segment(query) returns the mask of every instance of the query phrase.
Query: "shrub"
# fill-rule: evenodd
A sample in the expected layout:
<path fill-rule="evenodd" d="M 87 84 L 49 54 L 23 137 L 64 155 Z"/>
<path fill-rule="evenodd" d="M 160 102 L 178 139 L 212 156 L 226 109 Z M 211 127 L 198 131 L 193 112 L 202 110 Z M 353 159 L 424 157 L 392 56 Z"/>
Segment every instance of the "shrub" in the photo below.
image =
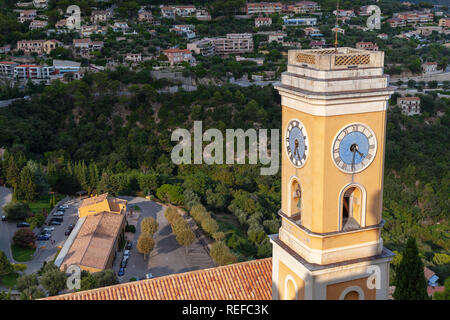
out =
<path fill-rule="evenodd" d="M 134 233 L 136 232 L 136 227 L 133 225 L 126 225 L 125 230 L 125 232 L 129 232 Z"/>
<path fill-rule="evenodd" d="M 16 231 L 12 239 L 14 244 L 20 247 L 29 248 L 34 248 L 35 246 L 36 235 L 28 228 L 23 228 Z"/>

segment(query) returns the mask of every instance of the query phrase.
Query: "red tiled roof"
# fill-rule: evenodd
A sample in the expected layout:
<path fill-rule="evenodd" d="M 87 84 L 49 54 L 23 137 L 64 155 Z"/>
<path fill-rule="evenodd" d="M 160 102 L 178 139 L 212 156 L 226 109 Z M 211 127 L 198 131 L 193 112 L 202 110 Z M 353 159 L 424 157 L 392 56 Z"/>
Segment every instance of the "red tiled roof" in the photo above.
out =
<path fill-rule="evenodd" d="M 427 280 L 431 278 L 434 274 L 435 276 L 435 272 L 434 272 L 428 268 L 426 267 L 424 267 L 424 273 L 425 277 Z M 416 96 L 415 98 L 417 98 Z"/>
<path fill-rule="evenodd" d="M 191 53 L 191 51 L 187 49 L 167 49 L 162 52 L 166 53 Z"/>
<path fill-rule="evenodd" d="M 272 296 L 272 258 L 261 259 L 213 268 L 166 276 L 106 287 L 45 298 L 55 300 L 270 300 Z"/>
<path fill-rule="evenodd" d="M 445 291 L 445 287 L 443 286 L 437 286 L 435 287 L 429 286 L 428 285 L 427 290 L 428 295 L 434 295 L 435 292 L 443 292 Z"/>

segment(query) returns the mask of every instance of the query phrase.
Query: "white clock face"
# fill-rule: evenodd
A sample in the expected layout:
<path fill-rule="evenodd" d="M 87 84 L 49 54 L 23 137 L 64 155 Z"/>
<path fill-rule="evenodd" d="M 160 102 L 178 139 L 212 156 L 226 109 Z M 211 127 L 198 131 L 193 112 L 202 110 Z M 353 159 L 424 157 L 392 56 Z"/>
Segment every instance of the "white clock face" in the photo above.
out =
<path fill-rule="evenodd" d="M 374 132 L 366 125 L 359 123 L 354 123 L 348 125 L 341 130 L 336 136 L 332 146 L 331 155 L 334 163 L 340 170 L 346 173 L 356 173 L 360 172 L 369 166 L 375 157 L 377 149 L 377 141 Z"/>
<path fill-rule="evenodd" d="M 293 119 L 288 124 L 286 128 L 286 135 L 285 139 L 286 145 L 286 150 L 288 157 L 294 166 L 298 168 L 302 167 L 306 162 L 309 150 L 308 141 L 306 130 L 303 125 L 299 120 Z"/>

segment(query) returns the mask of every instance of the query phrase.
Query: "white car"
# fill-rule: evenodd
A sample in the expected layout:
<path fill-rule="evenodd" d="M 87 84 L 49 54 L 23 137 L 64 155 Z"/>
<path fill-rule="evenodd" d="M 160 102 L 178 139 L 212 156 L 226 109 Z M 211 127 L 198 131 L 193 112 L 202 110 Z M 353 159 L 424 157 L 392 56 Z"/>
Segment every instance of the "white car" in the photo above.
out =
<path fill-rule="evenodd" d="M 61 206 L 61 208 L 66 209 L 70 208 L 69 207 L 69 205 L 67 204 L 65 204 Z"/>
<path fill-rule="evenodd" d="M 60 211 L 56 211 L 58 212 L 53 213 L 53 216 L 64 216 L 64 212 Z"/>
<path fill-rule="evenodd" d="M 129 256 L 130 252 L 130 250 L 125 250 L 123 254 L 125 256 Z"/>
<path fill-rule="evenodd" d="M 45 232 L 51 232 L 55 230 L 55 227 L 47 227 L 43 229 Z"/>
<path fill-rule="evenodd" d="M 152 273 L 147 273 L 146 276 L 147 280 L 148 279 L 154 278 L 153 277 Z"/>

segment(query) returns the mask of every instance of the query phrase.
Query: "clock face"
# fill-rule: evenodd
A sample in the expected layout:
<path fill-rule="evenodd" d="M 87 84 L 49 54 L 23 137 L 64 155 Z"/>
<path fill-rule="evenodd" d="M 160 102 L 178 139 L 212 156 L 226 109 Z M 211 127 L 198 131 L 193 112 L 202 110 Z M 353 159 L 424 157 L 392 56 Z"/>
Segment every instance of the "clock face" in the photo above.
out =
<path fill-rule="evenodd" d="M 286 148 L 287 154 L 290 160 L 294 166 L 298 168 L 302 167 L 305 163 L 307 158 L 308 152 L 308 142 L 306 130 L 302 124 L 299 120 L 294 119 L 289 122 L 286 129 Z"/>
<path fill-rule="evenodd" d="M 356 173 L 361 171 L 368 167 L 373 160 L 375 156 L 377 148 L 377 143 L 375 134 L 369 127 L 359 123 L 354 123 L 343 128 L 337 135 L 332 146 L 331 155 L 336 166 L 342 171 L 346 173 Z"/>

